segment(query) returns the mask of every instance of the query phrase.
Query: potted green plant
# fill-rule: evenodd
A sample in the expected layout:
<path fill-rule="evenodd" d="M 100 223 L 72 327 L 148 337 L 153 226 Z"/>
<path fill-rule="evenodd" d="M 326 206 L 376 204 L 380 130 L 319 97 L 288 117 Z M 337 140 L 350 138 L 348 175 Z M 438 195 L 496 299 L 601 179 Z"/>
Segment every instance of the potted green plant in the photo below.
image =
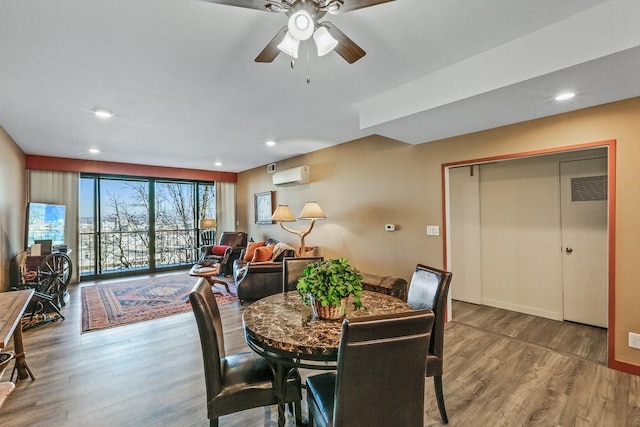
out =
<path fill-rule="evenodd" d="M 362 307 L 361 299 L 363 287 L 361 282 L 362 276 L 358 270 L 350 266 L 346 258 L 335 258 L 312 263 L 307 266 L 297 284 L 297 290 L 305 305 L 311 305 L 317 318 L 332 319 L 338 319 L 344 317 L 348 298 L 352 296 L 355 310 Z"/>

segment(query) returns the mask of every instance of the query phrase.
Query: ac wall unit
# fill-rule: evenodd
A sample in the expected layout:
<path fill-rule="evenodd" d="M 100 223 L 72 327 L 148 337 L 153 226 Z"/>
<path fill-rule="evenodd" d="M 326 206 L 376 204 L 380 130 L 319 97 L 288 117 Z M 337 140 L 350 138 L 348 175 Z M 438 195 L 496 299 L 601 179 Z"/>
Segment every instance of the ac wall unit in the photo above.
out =
<path fill-rule="evenodd" d="M 272 176 L 273 184 L 276 186 L 291 186 L 295 185 L 308 184 L 310 181 L 310 166 L 301 166 L 299 167 L 293 168 L 274 173 Z"/>

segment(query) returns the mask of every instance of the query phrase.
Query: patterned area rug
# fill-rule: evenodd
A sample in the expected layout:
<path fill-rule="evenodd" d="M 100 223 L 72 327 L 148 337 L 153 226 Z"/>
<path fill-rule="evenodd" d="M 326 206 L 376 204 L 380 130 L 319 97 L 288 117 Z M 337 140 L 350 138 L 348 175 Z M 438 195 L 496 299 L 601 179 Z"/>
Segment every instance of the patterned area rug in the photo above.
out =
<path fill-rule="evenodd" d="M 91 331 L 134 323 L 186 312 L 192 310 L 188 298 L 189 293 L 197 282 L 198 278 L 190 277 L 185 273 L 157 277 L 153 277 L 87 286 L 81 288 L 82 306 L 82 332 Z M 221 285 L 214 288 L 223 294 L 215 294 L 218 305 L 226 304 L 238 301 L 232 278 L 229 286 L 233 293 L 227 293 Z"/>

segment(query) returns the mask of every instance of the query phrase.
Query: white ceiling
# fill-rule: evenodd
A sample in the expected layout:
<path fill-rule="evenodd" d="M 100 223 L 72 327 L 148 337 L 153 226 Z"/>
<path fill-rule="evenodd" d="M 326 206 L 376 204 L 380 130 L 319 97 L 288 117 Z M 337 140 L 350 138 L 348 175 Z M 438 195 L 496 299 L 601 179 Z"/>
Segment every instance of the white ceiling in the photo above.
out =
<path fill-rule="evenodd" d="M 640 2 L 636 0 L 398 0 L 322 19 L 331 21 L 368 53 L 351 66 L 335 53 L 319 58 L 303 54 L 291 70 L 289 58 L 281 53 L 271 65 L 253 60 L 286 22 L 286 15 L 193 0 L 16 0 L 0 2 L 0 123 L 25 153 L 52 156 L 237 172 L 374 134 L 416 144 L 633 97 L 640 96 Z M 117 114 L 111 120 L 98 120 L 90 111 L 100 106 Z M 578 96 L 561 104 L 552 100 L 556 92 L 574 90 Z M 99 155 L 88 154 L 89 147 L 103 150 Z M 274 147 L 265 146 L 267 139 L 279 143 Z"/>

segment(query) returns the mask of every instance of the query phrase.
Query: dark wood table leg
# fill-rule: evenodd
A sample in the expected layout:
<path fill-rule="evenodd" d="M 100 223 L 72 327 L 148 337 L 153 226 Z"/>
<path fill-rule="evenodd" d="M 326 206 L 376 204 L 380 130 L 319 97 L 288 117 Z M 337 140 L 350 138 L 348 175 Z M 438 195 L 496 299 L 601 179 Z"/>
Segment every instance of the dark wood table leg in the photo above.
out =
<path fill-rule="evenodd" d="M 278 427 L 285 427 L 285 421 L 286 405 L 285 401 L 286 393 L 286 386 L 288 374 L 288 370 L 282 363 L 274 362 L 275 368 L 275 379 L 274 383 L 275 393 L 279 401 L 278 406 Z"/>
<path fill-rule="evenodd" d="M 19 321 L 14 331 L 13 336 L 15 355 L 15 365 L 10 379 L 13 380 L 14 373 L 17 373 L 16 378 L 16 382 L 30 378 L 36 380 L 26 361 L 25 353 L 23 345 L 22 330 L 22 322 Z"/>
<path fill-rule="evenodd" d="M 274 387 L 276 396 L 279 400 L 278 407 L 278 427 L 285 427 L 286 415 L 286 401 L 285 403 L 287 383 L 289 378 L 299 376 L 296 368 L 288 366 L 288 364 L 272 360 L 268 360 L 274 371 Z M 291 410 L 295 418 L 295 426 L 304 426 L 301 415 L 301 402 L 292 404 Z"/>
<path fill-rule="evenodd" d="M 224 285 L 225 289 L 226 289 L 227 293 L 231 293 L 230 289 L 227 282 L 216 278 L 215 277 L 207 276 L 206 278 L 212 287 L 216 285 L 214 284 L 220 284 Z"/>

